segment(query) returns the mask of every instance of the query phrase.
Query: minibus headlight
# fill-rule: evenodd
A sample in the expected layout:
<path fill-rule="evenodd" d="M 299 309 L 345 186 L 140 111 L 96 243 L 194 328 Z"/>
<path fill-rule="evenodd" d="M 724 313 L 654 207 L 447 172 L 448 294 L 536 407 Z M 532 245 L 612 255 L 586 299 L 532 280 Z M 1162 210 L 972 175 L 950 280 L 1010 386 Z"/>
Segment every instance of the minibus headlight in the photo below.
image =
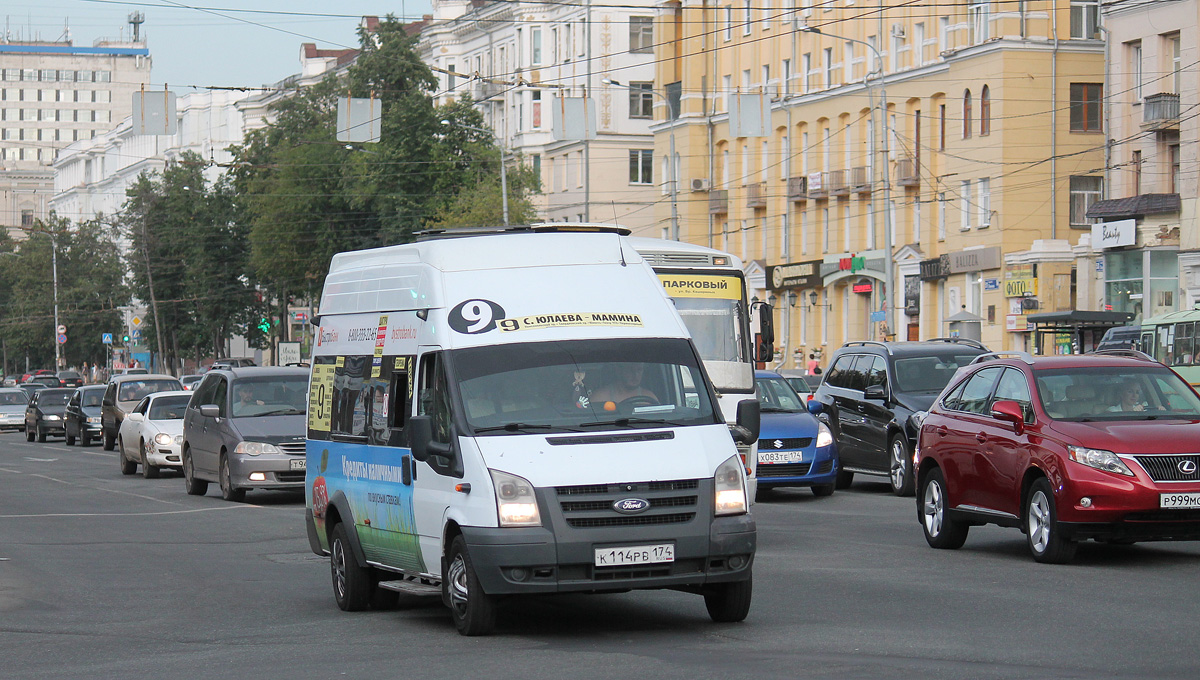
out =
<path fill-rule="evenodd" d="M 500 527 L 522 527 L 541 526 L 541 521 L 533 486 L 524 478 L 497 470 L 490 470 L 496 497 Z"/>
<path fill-rule="evenodd" d="M 266 454 L 280 454 L 281 452 L 279 448 L 272 444 L 264 442 L 248 441 L 241 441 L 235 448 L 234 453 L 255 456 Z"/>
<path fill-rule="evenodd" d="M 714 508 L 716 516 L 742 514 L 747 512 L 746 493 L 739 458 L 734 455 L 719 466 L 715 474 L 715 491 Z"/>
<path fill-rule="evenodd" d="M 816 441 L 816 447 L 821 448 L 830 446 L 835 442 L 828 426 L 824 423 L 820 421 Z"/>

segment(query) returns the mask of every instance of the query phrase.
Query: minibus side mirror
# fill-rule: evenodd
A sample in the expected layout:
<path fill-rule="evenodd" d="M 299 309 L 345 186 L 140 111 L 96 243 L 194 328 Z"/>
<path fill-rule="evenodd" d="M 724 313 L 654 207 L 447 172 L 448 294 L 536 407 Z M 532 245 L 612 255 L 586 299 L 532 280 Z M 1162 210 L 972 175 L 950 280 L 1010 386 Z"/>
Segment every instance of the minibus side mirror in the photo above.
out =
<path fill-rule="evenodd" d="M 432 438 L 432 425 L 430 417 L 426 415 L 410 417 L 405 428 L 408 434 L 410 447 L 412 451 L 412 455 L 415 460 L 423 462 L 428 458 L 428 447 Z"/>
<path fill-rule="evenodd" d="M 740 401 L 737 406 L 736 424 L 730 427 L 731 433 L 735 441 L 742 444 L 751 445 L 758 441 L 760 430 L 760 405 L 757 399 Z"/>

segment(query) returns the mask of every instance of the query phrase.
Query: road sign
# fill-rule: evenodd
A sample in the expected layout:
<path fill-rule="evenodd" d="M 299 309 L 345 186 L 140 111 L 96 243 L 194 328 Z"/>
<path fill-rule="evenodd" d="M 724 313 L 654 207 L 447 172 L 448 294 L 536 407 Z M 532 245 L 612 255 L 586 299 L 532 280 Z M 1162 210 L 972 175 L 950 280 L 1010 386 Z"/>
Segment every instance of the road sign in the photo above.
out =
<path fill-rule="evenodd" d="M 882 322 L 886 320 L 886 311 L 871 311 L 869 318 L 870 322 L 873 323 Z"/>
<path fill-rule="evenodd" d="M 133 327 L 134 325 L 135 329 L 136 327 L 140 327 L 142 323 L 142 321 L 139 316 L 134 316 L 131 321 Z"/>
<path fill-rule="evenodd" d="M 65 334 L 67 329 L 65 325 L 58 325 L 56 330 L 58 334 Z"/>
<path fill-rule="evenodd" d="M 134 340 L 138 340 L 142 337 L 142 333 L 140 329 L 134 329 L 132 332 L 132 337 Z"/>
<path fill-rule="evenodd" d="M 59 333 L 57 336 L 57 343 L 60 344 L 64 344 L 67 340 L 67 336 L 63 333 Z"/>
<path fill-rule="evenodd" d="M 102 343 L 105 344 L 109 344 L 109 345 L 113 344 L 113 333 L 102 333 Z"/>

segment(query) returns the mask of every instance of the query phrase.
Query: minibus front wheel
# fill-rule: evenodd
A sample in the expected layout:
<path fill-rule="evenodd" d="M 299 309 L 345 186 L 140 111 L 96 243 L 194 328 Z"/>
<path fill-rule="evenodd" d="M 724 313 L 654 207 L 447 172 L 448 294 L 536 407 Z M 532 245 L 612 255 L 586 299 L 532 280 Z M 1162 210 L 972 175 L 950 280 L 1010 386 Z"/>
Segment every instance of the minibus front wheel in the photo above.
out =
<path fill-rule="evenodd" d="M 329 538 L 332 579 L 335 599 L 339 608 L 345 611 L 360 611 L 367 608 L 373 587 L 369 570 L 358 564 L 349 541 L 344 523 L 339 522 L 333 527 Z"/>
<path fill-rule="evenodd" d="M 489 635 L 494 629 L 496 620 L 496 606 L 494 598 L 484 592 L 473 566 L 464 538 L 460 534 L 451 541 L 448 559 L 446 563 L 445 585 L 453 620 L 459 633 L 465 636 Z"/>
<path fill-rule="evenodd" d="M 741 622 L 747 617 L 750 607 L 752 596 L 752 577 L 747 580 L 714 584 L 705 587 L 703 593 L 706 607 L 711 619 L 718 623 L 730 623 Z"/>

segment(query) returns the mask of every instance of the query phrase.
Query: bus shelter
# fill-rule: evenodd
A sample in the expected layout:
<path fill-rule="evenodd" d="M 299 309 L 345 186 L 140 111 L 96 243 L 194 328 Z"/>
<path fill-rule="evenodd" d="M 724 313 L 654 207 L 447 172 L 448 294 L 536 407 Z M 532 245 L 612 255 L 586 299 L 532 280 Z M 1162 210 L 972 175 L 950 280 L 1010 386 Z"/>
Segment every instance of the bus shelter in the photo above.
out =
<path fill-rule="evenodd" d="M 1133 322 L 1134 314 L 1126 312 L 1088 311 L 1049 312 L 1028 315 L 1027 321 L 1034 336 L 1035 350 L 1037 354 L 1079 354 L 1092 351 L 1110 328 L 1128 325 Z"/>

